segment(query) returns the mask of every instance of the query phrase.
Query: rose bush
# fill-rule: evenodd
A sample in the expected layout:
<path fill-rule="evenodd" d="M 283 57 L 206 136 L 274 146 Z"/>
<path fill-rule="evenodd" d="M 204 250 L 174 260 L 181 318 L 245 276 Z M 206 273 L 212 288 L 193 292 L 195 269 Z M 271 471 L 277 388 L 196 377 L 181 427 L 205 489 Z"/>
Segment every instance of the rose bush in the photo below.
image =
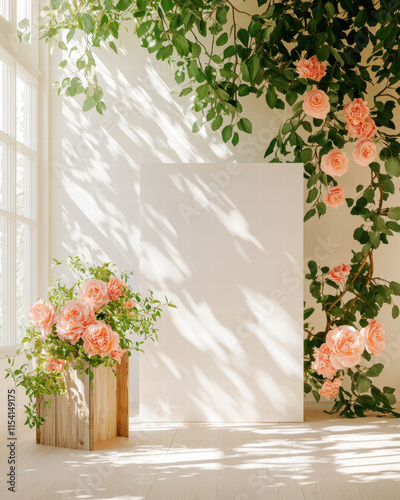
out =
<path fill-rule="evenodd" d="M 121 363 L 121 358 L 126 351 L 130 357 L 132 350 L 142 351 L 142 345 L 146 339 L 157 340 L 157 330 L 154 324 L 160 316 L 163 306 L 175 307 L 173 303 L 166 300 L 165 305 L 154 298 L 152 292 L 146 298 L 134 292 L 128 283 L 132 273 L 122 273 L 121 277 L 116 275 L 117 270 L 110 262 L 101 266 L 89 265 L 77 256 L 68 258 L 66 264 L 74 271 L 78 281 L 70 288 L 62 284 L 60 278 L 49 290 L 49 300 L 39 300 L 30 308 L 29 317 L 32 325 L 26 329 L 26 334 L 22 341 L 23 347 L 17 350 L 16 357 L 23 353 L 27 361 L 18 368 L 14 369 L 15 358 L 10 357 L 6 377 L 12 376 L 16 384 L 24 387 L 29 398 L 29 404 L 25 406 L 27 417 L 26 423 L 31 427 L 35 425 L 40 426 L 44 420 L 36 412 L 36 401 L 45 395 L 65 392 L 63 372 L 67 365 L 81 373 L 86 372 L 92 380 L 93 372 L 88 368 L 102 365 L 112 367 L 117 363 Z"/>

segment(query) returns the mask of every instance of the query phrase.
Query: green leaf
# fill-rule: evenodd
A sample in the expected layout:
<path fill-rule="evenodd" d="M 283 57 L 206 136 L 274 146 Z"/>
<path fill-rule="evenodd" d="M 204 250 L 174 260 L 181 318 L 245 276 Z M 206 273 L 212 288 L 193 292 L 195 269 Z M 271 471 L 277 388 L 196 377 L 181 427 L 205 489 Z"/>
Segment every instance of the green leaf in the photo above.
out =
<path fill-rule="evenodd" d="M 306 201 L 307 203 L 311 203 L 317 198 L 318 194 L 318 189 L 316 188 L 312 188 L 308 193 L 307 199 Z"/>
<path fill-rule="evenodd" d="M 281 130 L 283 135 L 285 135 L 289 133 L 293 128 L 293 125 L 289 122 L 285 122 Z"/>
<path fill-rule="evenodd" d="M 239 140 L 239 134 L 236 132 L 233 134 L 232 141 L 233 146 L 236 146 L 238 144 Z"/>
<path fill-rule="evenodd" d="M 29 28 L 30 24 L 30 23 L 29 19 L 25 18 L 18 23 L 18 28 L 22 30 L 25 29 Z"/>
<path fill-rule="evenodd" d="M 197 120 L 193 125 L 192 130 L 193 133 L 197 133 L 202 127 L 203 123 L 201 120 Z"/>
<path fill-rule="evenodd" d="M 66 42 L 69 43 L 72 39 L 73 38 L 75 33 L 75 30 L 76 29 L 72 28 L 68 31 L 68 33 L 66 37 Z"/>
<path fill-rule="evenodd" d="M 312 149 L 310 148 L 306 148 L 308 149 L 303 149 L 300 154 L 300 159 L 302 163 L 308 163 L 312 158 Z"/>
<path fill-rule="evenodd" d="M 327 2 L 324 7 L 325 9 L 326 14 L 329 19 L 333 19 L 335 15 L 335 9 L 334 5 L 330 2 Z"/>
<path fill-rule="evenodd" d="M 400 218 L 400 207 L 394 207 L 388 209 L 388 217 L 395 220 L 399 220 Z"/>
<path fill-rule="evenodd" d="M 162 8 L 164 11 L 166 13 L 172 10 L 175 4 L 174 0 L 161 0 L 161 4 Z"/>
<path fill-rule="evenodd" d="M 393 319 L 396 319 L 399 315 L 399 307 L 396 305 L 394 305 L 392 309 L 392 315 Z"/>
<path fill-rule="evenodd" d="M 64 43 L 66 42 L 61 41 L 59 42 L 58 43 L 58 47 L 62 50 L 68 50 L 68 48 L 66 44 Z"/>
<path fill-rule="evenodd" d="M 311 218 L 316 214 L 316 210 L 314 208 L 310 210 L 305 214 L 304 218 L 304 222 L 305 222 Z"/>
<path fill-rule="evenodd" d="M 266 101 L 269 107 L 272 109 L 276 106 L 277 102 L 277 96 L 275 90 L 275 88 L 270 84 L 267 91 L 266 96 Z"/>
<path fill-rule="evenodd" d="M 329 46 L 329 48 L 332 54 L 339 63 L 344 64 L 344 62 L 342 58 L 335 48 L 331 46 Z"/>
<path fill-rule="evenodd" d="M 223 33 L 217 38 L 216 43 L 217 46 L 221 46 L 226 44 L 228 40 L 228 35 L 227 33 Z"/>
<path fill-rule="evenodd" d="M 367 370 L 366 375 L 368 377 L 375 377 L 379 376 L 382 371 L 384 367 L 384 365 L 380 363 L 378 363 L 374 365 Z"/>
<path fill-rule="evenodd" d="M 242 28 L 237 32 L 237 37 L 244 46 L 247 47 L 249 42 L 249 35 L 248 31 Z"/>
<path fill-rule="evenodd" d="M 92 96 L 90 96 L 86 98 L 83 104 L 83 108 L 82 108 L 84 112 L 91 110 L 96 104 L 96 99 Z"/>
<path fill-rule="evenodd" d="M 189 54 L 189 44 L 184 35 L 180 33 L 176 33 L 176 34 L 172 36 L 172 42 L 177 51 L 179 55 L 184 56 L 190 55 Z"/>
<path fill-rule="evenodd" d="M 315 261 L 311 260 L 308 263 L 308 267 L 310 271 L 310 274 L 314 277 L 316 276 L 318 271 L 318 267 Z"/>
<path fill-rule="evenodd" d="M 395 157 L 391 157 L 386 160 L 385 164 L 385 168 L 387 173 L 392 176 L 399 177 L 400 175 L 400 162 L 399 158 Z"/>
<path fill-rule="evenodd" d="M 368 392 L 372 385 L 372 382 L 368 378 L 364 376 L 360 376 L 356 384 L 357 391 L 361 393 Z"/>
<path fill-rule="evenodd" d="M 222 126 L 223 120 L 222 116 L 220 115 L 215 118 L 216 119 L 212 122 L 211 127 L 213 131 L 215 131 Z"/>
<path fill-rule="evenodd" d="M 224 6 L 221 6 L 217 8 L 216 17 L 217 22 L 223 25 L 227 22 L 227 13 L 228 9 Z"/>
<path fill-rule="evenodd" d="M 313 390 L 312 393 L 316 401 L 319 402 L 320 400 L 320 394 L 315 390 Z"/>
<path fill-rule="evenodd" d="M 254 81 L 260 69 L 260 61 L 258 56 L 254 55 L 248 62 L 247 65 L 249 69 L 249 72 L 251 81 Z"/>
<path fill-rule="evenodd" d="M 105 103 L 103 101 L 99 101 L 96 105 L 96 109 L 99 114 L 103 115 L 103 112 L 107 110 Z"/>
<path fill-rule="evenodd" d="M 378 248 L 380 244 L 380 233 L 376 231 L 370 231 L 369 235 L 369 239 L 371 243 L 374 248 Z"/>
<path fill-rule="evenodd" d="M 400 294 L 400 284 L 394 281 L 390 282 L 390 287 L 394 294 L 399 296 Z"/>
<path fill-rule="evenodd" d="M 323 45 L 317 52 L 317 56 L 318 60 L 322 62 L 327 60 L 328 59 L 330 54 L 330 50 L 328 45 Z"/>
<path fill-rule="evenodd" d="M 238 122 L 237 126 L 239 130 L 240 130 L 246 133 L 251 134 L 252 132 L 252 124 L 249 120 L 245 118 L 241 118 Z"/>
<path fill-rule="evenodd" d="M 51 0 L 51 5 L 54 10 L 58 10 L 61 5 L 63 1 L 64 0 Z"/>
<path fill-rule="evenodd" d="M 123 11 L 127 9 L 133 2 L 133 0 L 119 0 L 119 1 L 116 6 L 116 9 L 119 11 Z"/>
<path fill-rule="evenodd" d="M 297 93 L 293 91 L 289 91 L 285 96 L 286 100 L 290 106 L 293 106 L 297 99 L 298 95 Z"/>
<path fill-rule="evenodd" d="M 231 125 L 227 125 L 229 126 L 224 127 L 222 131 L 222 137 L 224 142 L 227 143 L 230 139 L 232 136 L 233 130 L 233 126 Z"/>
<path fill-rule="evenodd" d="M 81 15 L 82 21 L 82 23 L 85 33 L 88 34 L 92 33 L 94 29 L 95 25 L 95 24 L 90 14 L 85 13 Z"/>

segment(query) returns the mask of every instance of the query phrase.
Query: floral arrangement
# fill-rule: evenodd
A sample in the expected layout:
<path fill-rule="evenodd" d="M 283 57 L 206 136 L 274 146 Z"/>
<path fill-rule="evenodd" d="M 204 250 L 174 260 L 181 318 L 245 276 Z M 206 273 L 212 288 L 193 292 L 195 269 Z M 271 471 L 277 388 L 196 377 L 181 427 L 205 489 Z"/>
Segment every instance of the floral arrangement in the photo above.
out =
<path fill-rule="evenodd" d="M 400 45 L 399 2 L 392 0 L 320 0 L 316 2 L 301 0 L 258 0 L 258 4 L 226 0 L 188 0 L 182 3 L 175 0 L 108 0 L 72 2 L 68 0 L 51 0 L 43 11 L 42 38 L 58 45 L 64 55 L 59 68 L 66 73 L 55 84 L 59 93 L 71 97 L 84 94 L 83 111 L 95 108 L 102 114 L 106 109 L 92 52 L 104 45 L 117 53 L 116 41 L 121 26 L 131 25 L 145 48 L 158 60 L 167 61 L 174 70 L 181 97 L 191 96 L 191 106 L 200 116 L 193 126 L 193 133 L 208 123 L 213 131 L 221 130 L 223 142 L 236 146 L 242 134 L 252 134 L 252 123 L 244 114 L 246 96 L 264 100 L 268 108 L 280 110 L 291 107 L 291 117 L 283 123 L 265 151 L 265 157 L 272 162 L 303 162 L 308 194 L 305 222 L 315 216 L 323 217 L 328 210 L 337 210 L 338 217 L 347 209 L 360 221 L 354 232 L 355 247 L 350 262 L 331 268 L 311 260 L 307 276 L 311 297 L 323 311 L 324 324 L 319 318 L 310 323 L 315 307 L 306 307 L 304 313 L 304 353 L 305 393 L 312 393 L 318 402 L 321 395 L 335 398 L 333 409 L 346 417 L 364 416 L 369 411 L 398 415 L 392 407 L 396 400 L 393 387 L 378 388 L 372 381 L 383 369 L 382 363 L 371 364 L 372 356 L 378 355 L 384 347 L 384 328 L 377 319 L 383 306 L 390 306 L 395 320 L 400 312 L 393 299 L 400 294 L 400 283 L 373 275 L 375 252 L 400 231 L 400 207 L 391 205 L 389 199 L 396 191 L 395 181 L 400 175 L 400 135 L 393 116 L 400 103 Z M 354 163 L 369 171 L 369 181 L 346 194 L 339 181 Z M 29 36 L 29 23 L 21 21 L 19 35 L 22 40 Z M 347 144 L 352 148 L 352 159 L 343 151 Z M 84 32 L 84 45 L 79 44 Z"/>
<path fill-rule="evenodd" d="M 18 349 L 16 355 L 24 354 L 28 361 L 15 369 L 15 357 L 8 360 L 10 365 L 6 377 L 12 376 L 16 385 L 24 387 L 29 398 L 29 404 L 25 406 L 27 417 L 26 423 L 31 427 L 40 425 L 44 420 L 36 411 L 36 400 L 42 396 L 65 392 L 63 372 L 68 365 L 80 374 L 84 373 L 89 374 L 91 382 L 94 374 L 89 367 L 97 367 L 102 364 L 112 367 L 121 361 L 122 356 L 126 351 L 130 357 L 132 349 L 143 352 L 141 347 L 146 339 L 157 340 L 157 330 L 154 324 L 160 316 L 163 306 L 176 307 L 165 298 L 165 304 L 154 298 L 152 291 L 147 298 L 134 292 L 128 282 L 133 273 L 127 272 L 118 275 L 115 265 L 106 262 L 103 266 L 90 265 L 76 255 L 67 259 L 66 264 L 75 273 L 77 280 L 71 287 L 67 287 L 60 278 L 49 289 L 48 299 L 36 301 L 29 311 L 30 324 L 22 341 L 23 347 Z M 50 399 L 46 399 L 45 404 L 50 405 Z M 58 266 L 63 262 L 55 261 Z"/>

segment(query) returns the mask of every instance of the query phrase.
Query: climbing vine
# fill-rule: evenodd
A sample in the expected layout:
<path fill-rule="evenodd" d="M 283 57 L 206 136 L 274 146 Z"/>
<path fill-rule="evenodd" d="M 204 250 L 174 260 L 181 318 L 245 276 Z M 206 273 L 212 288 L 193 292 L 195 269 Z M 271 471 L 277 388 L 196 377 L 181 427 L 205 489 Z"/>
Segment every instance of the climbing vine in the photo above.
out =
<path fill-rule="evenodd" d="M 362 416 L 368 411 L 398 415 L 392 407 L 396 401 L 393 388 L 376 386 L 372 379 L 381 373 L 384 365 L 370 361 L 385 348 L 385 331 L 378 318 L 383 307 L 391 307 L 393 318 L 399 317 L 399 309 L 394 300 L 400 293 L 400 284 L 374 275 L 374 254 L 400 230 L 400 207 L 391 205 L 390 196 L 396 192 L 395 179 L 400 176 L 399 131 L 395 125 L 394 114 L 400 103 L 400 4 L 394 0 L 316 0 L 260 0 L 249 9 L 248 2 L 236 0 L 51 0 L 43 12 L 42 38 L 47 42 L 54 41 L 65 54 L 59 68 L 70 67 L 67 75 L 54 84 L 60 93 L 73 97 L 83 94 L 83 111 L 95 108 L 102 114 L 107 109 L 96 72 L 94 51 L 103 45 L 117 53 L 116 39 L 122 26 L 130 27 L 141 40 L 142 46 L 158 60 L 168 61 L 174 72 L 181 96 L 192 96 L 192 106 L 199 117 L 192 127 L 195 133 L 208 121 L 213 131 L 221 131 L 223 142 L 239 143 L 241 133 L 252 134 L 252 123 L 244 111 L 245 97 L 251 94 L 265 102 L 266 108 L 282 110 L 291 107 L 291 117 L 283 123 L 266 150 L 264 157 L 273 162 L 288 161 L 302 162 L 308 191 L 305 221 L 339 207 L 347 208 L 360 222 L 354 233 L 354 248 L 351 261 L 330 269 L 310 260 L 307 276 L 312 297 L 325 314 L 325 325 L 319 326 L 311 321 L 316 307 L 305 307 L 305 393 L 312 392 L 317 401 L 323 396 L 336 398 L 333 409 L 348 417 Z M 369 182 L 346 193 L 338 181 L 356 163 L 370 170 Z M 21 40 L 29 36 L 29 25 L 22 21 L 19 33 Z M 343 150 L 348 143 L 354 152 L 351 159 Z"/>

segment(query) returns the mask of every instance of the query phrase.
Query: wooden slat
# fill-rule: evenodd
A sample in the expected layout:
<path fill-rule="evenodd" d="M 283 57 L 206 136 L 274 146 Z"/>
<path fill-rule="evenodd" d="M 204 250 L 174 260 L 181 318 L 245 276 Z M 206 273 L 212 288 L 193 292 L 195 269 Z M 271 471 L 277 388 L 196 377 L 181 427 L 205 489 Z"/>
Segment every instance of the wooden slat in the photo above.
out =
<path fill-rule="evenodd" d="M 56 416 L 55 401 L 54 397 L 45 396 L 41 396 L 37 401 L 37 413 L 45 419 L 45 422 L 41 426 L 36 428 L 36 443 L 39 444 L 52 446 L 56 446 L 55 424 L 56 420 Z M 50 399 L 51 399 L 51 403 L 50 408 L 44 405 L 44 401 Z"/>
<path fill-rule="evenodd" d="M 65 370 L 64 375 L 67 392 L 52 398 L 52 405 L 49 411 L 42 401 L 37 402 L 38 413 L 46 419 L 45 424 L 36 430 L 36 443 L 75 449 L 92 450 L 98 448 L 100 443 L 119 436 L 129 437 L 129 416 L 128 373 L 129 359 L 126 352 L 121 360 L 121 364 L 116 367 L 117 374 L 116 376 L 112 368 L 102 366 L 92 369 L 94 374 L 93 381 L 94 390 L 91 389 L 89 375 L 84 373 L 80 377 L 70 364 Z"/>
<path fill-rule="evenodd" d="M 56 396 L 56 446 L 76 449 L 89 450 L 89 376 L 85 374 L 78 376 L 78 372 L 70 365 L 65 369 L 64 376 L 67 392 Z"/>
<path fill-rule="evenodd" d="M 94 375 L 93 380 L 94 389 L 90 390 L 89 405 L 90 416 L 92 417 L 90 423 L 90 449 L 95 449 L 98 444 L 103 441 L 117 436 L 117 420 L 116 416 L 117 400 L 117 378 L 111 368 L 101 365 L 93 370 Z"/>
<path fill-rule="evenodd" d="M 117 436 L 129 437 L 129 394 L 128 390 L 129 370 L 129 357 L 127 352 L 122 355 L 121 363 L 117 365 Z"/>

